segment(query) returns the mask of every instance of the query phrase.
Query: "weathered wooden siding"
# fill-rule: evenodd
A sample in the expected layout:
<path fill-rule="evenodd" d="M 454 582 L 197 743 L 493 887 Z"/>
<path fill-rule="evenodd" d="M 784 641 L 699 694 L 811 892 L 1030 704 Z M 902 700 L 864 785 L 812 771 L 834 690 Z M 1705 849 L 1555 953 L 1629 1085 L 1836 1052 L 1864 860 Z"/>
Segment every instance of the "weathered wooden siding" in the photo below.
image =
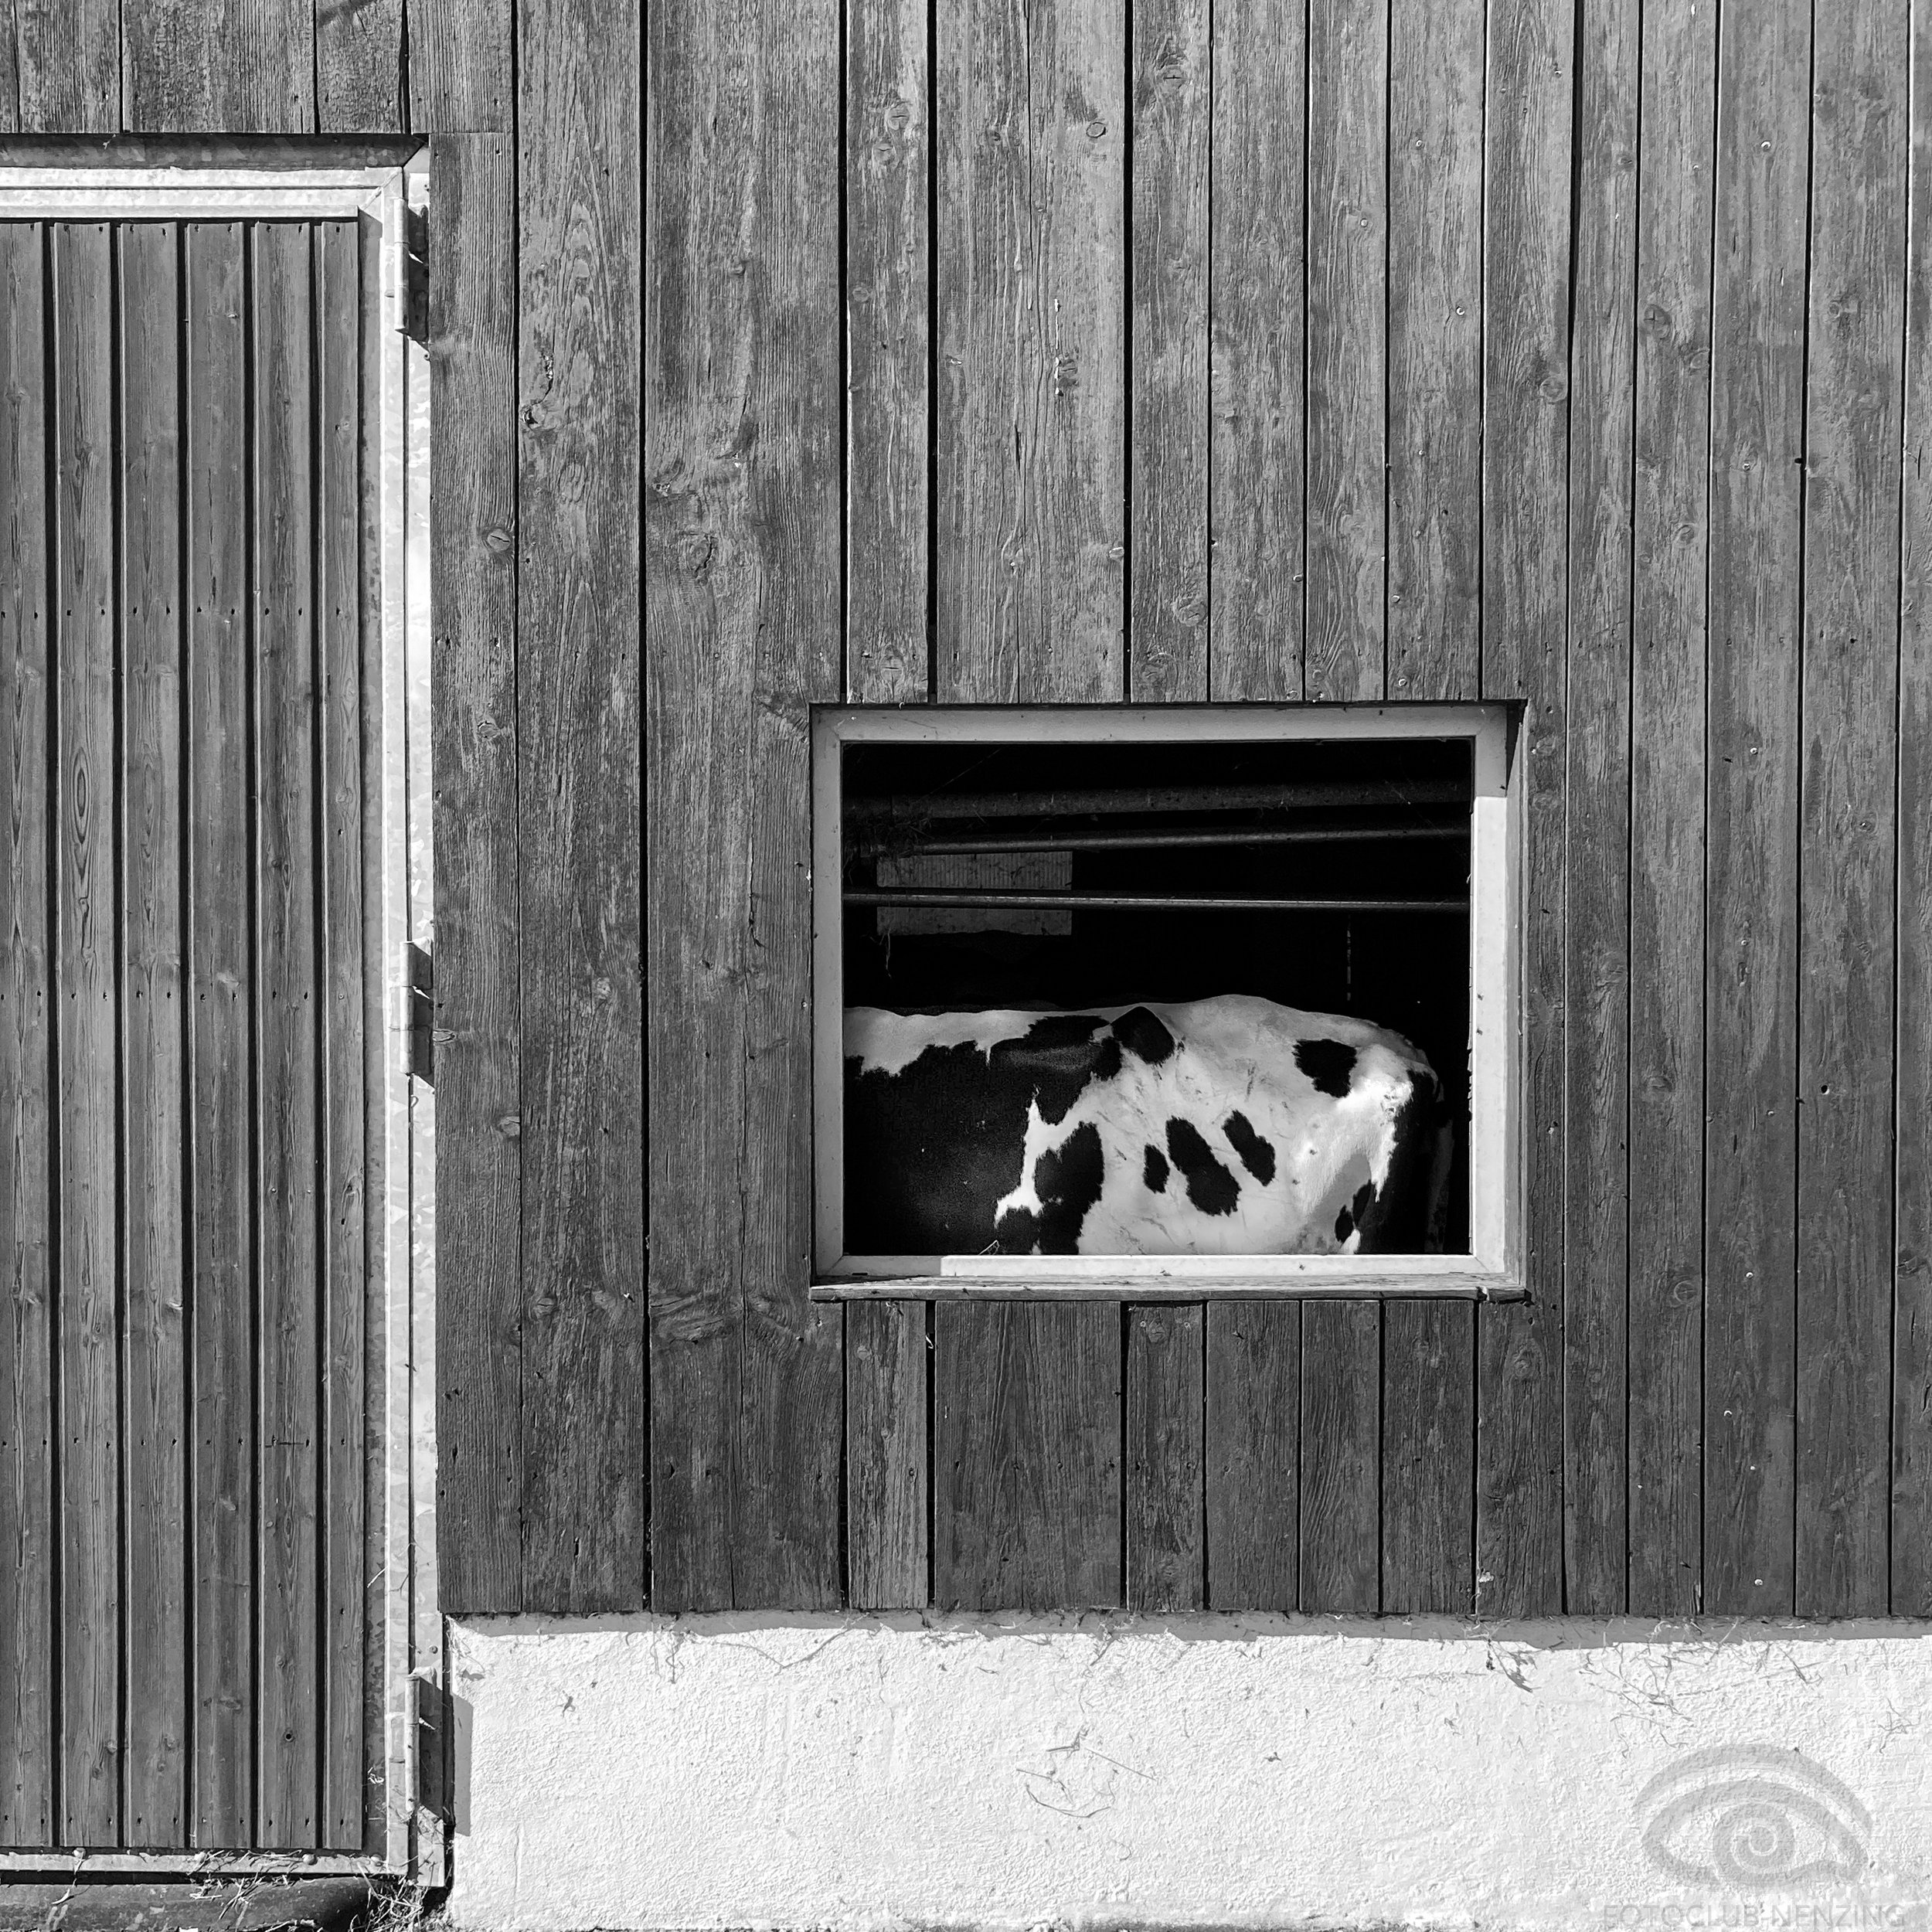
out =
<path fill-rule="evenodd" d="M 440 1571 L 451 1610 L 1084 1603 L 1516 1612 L 1932 1611 L 1932 1327 L 1926 1041 L 1932 1003 L 1927 276 L 1932 29 L 1903 1 L 1777 0 L 1748 16 L 1697 0 L 1324 0 L 1287 15 L 1253 1 L 835 2 L 653 9 L 642 47 L 611 11 L 561 0 L 429 0 L 344 9 L 292 0 L 182 0 L 141 10 L 13 0 L 0 39 L 0 119 L 22 131 L 420 132 L 433 138 L 444 1289 Z M 1507 698 L 1522 706 L 1528 1305 L 825 1310 L 806 1298 L 804 709 L 812 702 L 1324 700 Z M 29 934 L 9 952 L 5 1064 L 38 1066 L 67 979 L 54 801 L 14 781 L 6 879 Z M 65 1259 L 13 1234 L 11 1361 L 87 1379 L 36 1286 Z M 87 1090 L 12 1083 L 10 1185 L 36 1190 L 52 1122 L 85 1131 Z M 49 1492 L 25 1480 L 0 1499 L 29 1560 L 5 1582 L 27 1628 L 44 1615 Z M 3 660 L 16 682 L 51 675 L 40 614 L 24 608 Z M 41 455 L 29 369 L 8 388 L 12 463 Z M 0 1726 L 41 1736 L 45 1687 L 15 1682 Z M 29 709 L 0 723 L 36 764 L 54 757 Z M 213 243 L 182 270 L 219 311 Z M 43 1426 L 12 1379 L 12 1440 Z"/>

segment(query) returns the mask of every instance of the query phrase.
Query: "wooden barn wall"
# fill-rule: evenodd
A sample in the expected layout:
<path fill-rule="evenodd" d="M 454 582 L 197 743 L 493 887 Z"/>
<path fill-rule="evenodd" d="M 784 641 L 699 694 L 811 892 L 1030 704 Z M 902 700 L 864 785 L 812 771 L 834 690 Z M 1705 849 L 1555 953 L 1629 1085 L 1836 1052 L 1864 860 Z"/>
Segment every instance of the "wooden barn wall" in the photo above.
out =
<path fill-rule="evenodd" d="M 443 1590 L 451 1611 L 1068 1604 L 1666 1614 L 1932 1611 L 1932 638 L 1927 635 L 1932 281 L 1908 245 L 1932 233 L 1932 20 L 1904 1 L 1709 0 L 809 0 L 651 8 L 648 26 L 596 0 L 12 1 L 0 6 L 0 111 L 20 132 L 422 133 L 430 137 L 437 495 Z M 1517 701 L 1524 721 L 1527 1304 L 825 1308 L 808 1300 L 806 718 L 815 701 L 1481 699 Z"/>

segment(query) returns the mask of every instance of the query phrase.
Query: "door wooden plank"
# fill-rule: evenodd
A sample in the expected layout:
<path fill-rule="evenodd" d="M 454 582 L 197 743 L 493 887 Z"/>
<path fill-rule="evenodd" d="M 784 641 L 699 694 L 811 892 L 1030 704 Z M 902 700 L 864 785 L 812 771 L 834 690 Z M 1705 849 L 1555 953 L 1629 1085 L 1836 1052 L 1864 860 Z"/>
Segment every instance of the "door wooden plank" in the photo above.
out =
<path fill-rule="evenodd" d="M 1307 39 L 1304 9 L 1280 9 L 1268 0 L 1220 0 L 1213 8 L 1210 233 L 1209 525 L 1213 585 L 1209 622 L 1211 696 L 1223 700 L 1298 700 L 1302 689 L 1304 539 L 1304 218 Z"/>
<path fill-rule="evenodd" d="M 121 131 L 121 8 L 117 0 L 14 0 L 9 22 L 19 131 L 24 134 L 116 134 Z"/>
<path fill-rule="evenodd" d="M 923 700 L 929 690 L 930 274 L 930 57 L 924 0 L 849 0 L 846 12 L 846 192 L 845 293 L 847 357 L 845 685 L 853 702 L 903 702 Z"/>
<path fill-rule="evenodd" d="M 192 224 L 185 230 L 187 490 L 188 879 L 190 905 L 189 1045 L 191 1294 L 192 1734 L 195 1784 L 189 1842 L 198 1847 L 239 1847 L 253 1842 L 254 1589 L 250 1551 L 255 1506 L 252 1434 L 253 1239 L 249 1059 L 253 985 L 247 554 L 244 543 L 247 400 L 244 374 L 243 243 L 240 226 Z"/>
<path fill-rule="evenodd" d="M 522 1608 L 520 1354 L 522 1351 L 518 770 L 515 182 L 513 148 L 506 136 L 437 136 L 431 142 L 430 335 L 444 349 L 430 362 L 434 760 L 437 777 L 437 1019 L 449 1046 L 437 1070 L 438 1198 L 465 1204 L 439 1226 L 437 1562 L 441 1600 L 449 1614 L 510 1612 Z"/>
<path fill-rule="evenodd" d="M 1391 0 L 1389 25 L 1388 448 L 1387 690 L 1391 700 L 1451 700 L 1476 695 L 1480 630 L 1484 5 L 1481 0 Z"/>
<path fill-rule="evenodd" d="M 1140 702 L 1206 697 L 1209 682 L 1209 185 L 1212 53 L 1208 0 L 1145 0 L 1131 10 L 1132 105 L 1131 315 L 1132 347 L 1129 692 Z"/>
<path fill-rule="evenodd" d="M 1920 9 L 1913 17 L 1911 49 L 1910 194 L 1905 371 L 1898 827 L 1900 842 L 1898 916 L 1895 1190 L 1892 1614 L 1906 1617 L 1932 1614 L 1932 1195 L 1923 1179 L 1932 1169 L 1932 13 Z"/>
<path fill-rule="evenodd" d="M 311 226 L 262 222 L 250 230 L 253 396 L 253 638 L 257 985 L 255 1012 L 258 1230 L 257 1433 L 257 1838 L 264 1845 L 311 1846 L 316 1843 L 319 1433 L 318 1125 L 319 1097 L 315 823 L 316 638 Z"/>
<path fill-rule="evenodd" d="M 1566 394 L 1573 9 L 1557 0 L 1492 0 L 1488 28 L 1485 134 L 1482 696 L 1525 701 L 1517 753 L 1523 806 L 1522 872 L 1525 1231 L 1523 1260 L 1531 1300 L 1484 1305 L 1478 1313 L 1478 1608 L 1486 1614 L 1550 1614 L 1562 1608 L 1562 1305 L 1565 961 L 1563 845 L 1565 727 Z"/>
<path fill-rule="evenodd" d="M 855 1301 L 845 1308 L 847 1600 L 854 1610 L 920 1609 L 929 1599 L 930 1346 L 927 1303 Z"/>
<path fill-rule="evenodd" d="M 0 230 L 0 1287 L 5 1297 L 0 1339 L 0 1842 L 26 1847 L 55 1842 L 53 1493 L 56 1465 L 51 1328 L 52 919 L 49 869 L 48 502 L 44 230 L 36 224 L 9 222 Z"/>
<path fill-rule="evenodd" d="M 518 682 L 524 1070 L 522 1122 L 525 1607 L 576 1613 L 638 1608 L 644 1596 L 643 1124 L 638 702 L 639 145 L 636 24 L 587 0 L 539 0 L 522 10 L 519 114 L 546 138 L 526 148 L 518 176 L 520 257 L 519 652 L 544 672 Z"/>
<path fill-rule="evenodd" d="M 1817 11 L 1814 31 L 1808 335 L 1805 398 L 1798 1049 L 1795 1604 L 1801 1616 L 1882 1615 L 1888 1607 L 1894 1131 L 1893 1048 L 1897 774 L 1899 478 L 1906 202 L 1908 7 L 1891 4 Z"/>
<path fill-rule="evenodd" d="M 1295 1610 L 1299 1601 L 1299 1476 L 1301 1309 L 1298 1302 L 1213 1303 L 1206 1310 L 1206 1475 L 1208 1607 L 1214 1611 Z"/>
<path fill-rule="evenodd" d="M 117 613 L 114 595 L 113 261 L 111 236 L 105 223 L 53 226 L 55 702 L 58 741 L 55 798 L 60 1384 L 61 1842 L 76 1845 L 116 1843 L 120 1828 L 121 1623 L 117 1160 L 118 907 L 116 872 Z"/>
<path fill-rule="evenodd" d="M 1380 1607 L 1381 1310 L 1374 1304 L 1315 1300 L 1302 1304 L 1300 1488 L 1300 1607 L 1305 1611 L 1374 1613 Z"/>
<path fill-rule="evenodd" d="M 410 0 L 406 8 L 410 127 L 418 134 L 438 134 L 473 132 L 509 132 L 514 128 L 515 97 L 513 54 L 515 29 L 514 0 Z"/>
<path fill-rule="evenodd" d="M 1710 495 L 1709 456 L 1713 143 L 1716 111 L 1716 10 L 1700 0 L 1649 0 L 1643 19 L 1638 260 L 1631 748 L 1629 1178 L 1628 1610 L 1638 1616 L 1689 1617 L 1701 1607 L 1702 1381 L 1706 577 Z"/>
<path fill-rule="evenodd" d="M 1356 0 L 1311 0 L 1308 9 L 1307 340 L 1307 621 L 1304 694 L 1308 699 L 1378 699 L 1383 695 L 1386 595 L 1388 7 Z M 1337 1340 L 1362 1327 L 1323 1324 L 1324 1340 Z"/>
<path fill-rule="evenodd" d="M 322 1141 L 320 1192 L 322 1378 L 321 1426 L 321 1612 L 319 1706 L 321 1794 L 318 1838 L 325 1847 L 361 1848 L 369 1760 L 363 1728 L 362 1658 L 368 1634 L 364 1489 L 367 1431 L 365 1300 L 368 1259 L 365 1207 L 364 823 L 362 799 L 362 312 L 361 240 L 355 223 L 320 224 L 316 259 L 317 409 L 316 609 L 318 633 L 319 967 Z"/>
<path fill-rule="evenodd" d="M 1126 1308 L 1124 1440 L 1126 1495 L 1124 1556 L 1125 1603 L 1131 1610 L 1152 1612 L 1195 1611 L 1206 1607 L 1204 1308 L 1145 1305 Z"/>
<path fill-rule="evenodd" d="M 1568 883 L 1563 1213 L 1566 1608 L 1586 1614 L 1618 1614 L 1627 1599 L 1628 951 L 1632 457 L 1639 26 L 1637 0 L 1603 0 L 1580 14 L 1571 348 L 1568 586 L 1570 621 L 1564 868 Z"/>
<path fill-rule="evenodd" d="M 122 9 L 125 127 L 129 131 L 164 134 L 311 134 L 316 131 L 315 0 L 141 0 Z"/>
<path fill-rule="evenodd" d="M 404 0 L 361 0 L 354 5 L 318 4 L 315 9 L 315 80 L 317 131 L 326 134 L 390 133 L 410 125 L 422 132 L 422 124 L 406 120 L 402 94 Z"/>
<path fill-rule="evenodd" d="M 936 544 L 937 695 L 949 701 L 1116 702 L 1122 694 L 1125 466 L 1124 8 L 1121 0 L 1056 0 L 1029 10 L 968 0 L 937 14 L 937 264 L 940 315 Z"/>
<path fill-rule="evenodd" d="M 184 809 L 181 734 L 181 231 L 172 223 L 127 223 L 119 229 L 119 322 L 121 345 L 121 566 L 124 779 L 121 870 L 124 944 L 121 971 L 124 1233 L 124 1462 L 128 1614 L 124 1832 L 128 1845 L 179 1847 L 186 1842 L 186 1475 L 183 1314 L 186 1282 L 182 843 Z"/>
<path fill-rule="evenodd" d="M 1475 1309 L 1452 1300 L 1396 1300 L 1383 1309 L 1383 1344 L 1381 1460 L 1381 1610 L 1386 1614 L 1424 1613 L 1471 1614 L 1475 1603 L 1471 1535 L 1475 1491 Z"/>
<path fill-rule="evenodd" d="M 1793 1606 L 1794 1230 L 1798 937 L 1798 706 L 1806 202 L 1809 141 L 1810 9 L 1799 0 L 1777 0 L 1747 17 L 1733 13 L 1720 22 L 1713 286 L 1708 702 L 1704 1550 L 1707 1613 L 1789 1614 Z"/>
<path fill-rule="evenodd" d="M 1113 1606 L 1121 1595 L 1121 1314 L 1111 1304 L 1009 1302 L 979 1306 L 949 1301 L 935 1304 L 934 1602 L 943 1610 L 1072 1609 Z M 1111 1350 L 1098 1345 L 1098 1323 L 1114 1338 Z"/>

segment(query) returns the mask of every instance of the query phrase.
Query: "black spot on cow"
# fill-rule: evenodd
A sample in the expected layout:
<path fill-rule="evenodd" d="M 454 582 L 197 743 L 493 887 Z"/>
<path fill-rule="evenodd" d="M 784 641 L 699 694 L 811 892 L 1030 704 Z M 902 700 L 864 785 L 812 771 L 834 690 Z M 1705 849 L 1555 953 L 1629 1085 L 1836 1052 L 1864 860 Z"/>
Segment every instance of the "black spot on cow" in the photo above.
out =
<path fill-rule="evenodd" d="M 1145 1149 L 1144 1182 L 1151 1192 L 1158 1193 L 1165 1192 L 1169 1173 L 1169 1163 L 1161 1149 L 1149 1143 Z"/>
<path fill-rule="evenodd" d="M 1223 1132 L 1246 1167 L 1264 1187 L 1271 1182 L 1276 1171 L 1276 1156 L 1271 1144 L 1257 1133 L 1243 1114 L 1236 1110 L 1223 1124 Z"/>
<path fill-rule="evenodd" d="M 999 1220 L 995 1235 L 1001 1253 L 1077 1253 L 1080 1235 L 1087 1213 L 1100 1197 L 1104 1174 L 1104 1152 L 1097 1128 L 1090 1121 L 1080 1124 L 1062 1145 L 1039 1156 L 1035 1168 L 1035 1191 L 1041 1203 L 1039 1210 L 1011 1209 Z"/>
<path fill-rule="evenodd" d="M 1037 1102 L 1043 1121 L 1052 1126 L 1062 1121 L 1090 1081 L 1110 1080 L 1120 1070 L 1120 1046 L 1111 1036 L 1096 1043 L 1093 1036 L 1103 1023 L 1096 1015 L 1043 1015 L 1020 1040 L 998 1042 L 992 1049 L 990 1070 L 996 1077 L 1010 1076 L 1031 1084 L 1029 1097 Z"/>
<path fill-rule="evenodd" d="M 1309 1078 L 1318 1091 L 1335 1098 L 1346 1097 L 1357 1057 L 1356 1048 L 1343 1042 L 1325 1039 L 1299 1040 L 1294 1049 L 1296 1066 Z"/>
<path fill-rule="evenodd" d="M 1159 1065 L 1174 1051 L 1175 1042 L 1170 1032 L 1157 1016 L 1144 1006 L 1136 1006 L 1122 1015 L 1114 1022 L 1113 1036 L 1124 1047 L 1149 1065 Z"/>
<path fill-rule="evenodd" d="M 1375 1201 L 1375 1190 L 1372 1183 L 1365 1182 L 1357 1191 L 1351 1206 L 1344 1206 L 1338 1213 L 1335 1226 L 1335 1236 L 1338 1242 L 1345 1243 L 1357 1226 L 1360 1225 Z"/>
<path fill-rule="evenodd" d="M 1188 1121 L 1172 1117 L 1166 1124 L 1167 1152 L 1186 1180 L 1189 1198 L 1196 1207 L 1212 1216 L 1233 1213 L 1239 1199 L 1240 1182 L 1218 1159 L 1198 1130 Z"/>

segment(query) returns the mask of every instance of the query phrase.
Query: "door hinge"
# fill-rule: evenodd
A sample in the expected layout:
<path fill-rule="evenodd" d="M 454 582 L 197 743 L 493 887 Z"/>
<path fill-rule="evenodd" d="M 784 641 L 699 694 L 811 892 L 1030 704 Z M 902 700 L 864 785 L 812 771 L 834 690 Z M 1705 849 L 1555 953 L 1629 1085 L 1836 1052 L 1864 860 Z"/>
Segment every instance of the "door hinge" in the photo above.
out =
<path fill-rule="evenodd" d="M 397 1003 L 396 1027 L 401 1039 L 402 1071 L 431 1084 L 434 1083 L 434 967 L 430 954 L 412 941 L 404 941 L 402 947 L 396 992 Z"/>
<path fill-rule="evenodd" d="M 402 329 L 407 338 L 427 345 L 429 328 L 428 224 L 427 210 L 406 206 L 403 216 L 403 257 L 404 274 Z"/>

